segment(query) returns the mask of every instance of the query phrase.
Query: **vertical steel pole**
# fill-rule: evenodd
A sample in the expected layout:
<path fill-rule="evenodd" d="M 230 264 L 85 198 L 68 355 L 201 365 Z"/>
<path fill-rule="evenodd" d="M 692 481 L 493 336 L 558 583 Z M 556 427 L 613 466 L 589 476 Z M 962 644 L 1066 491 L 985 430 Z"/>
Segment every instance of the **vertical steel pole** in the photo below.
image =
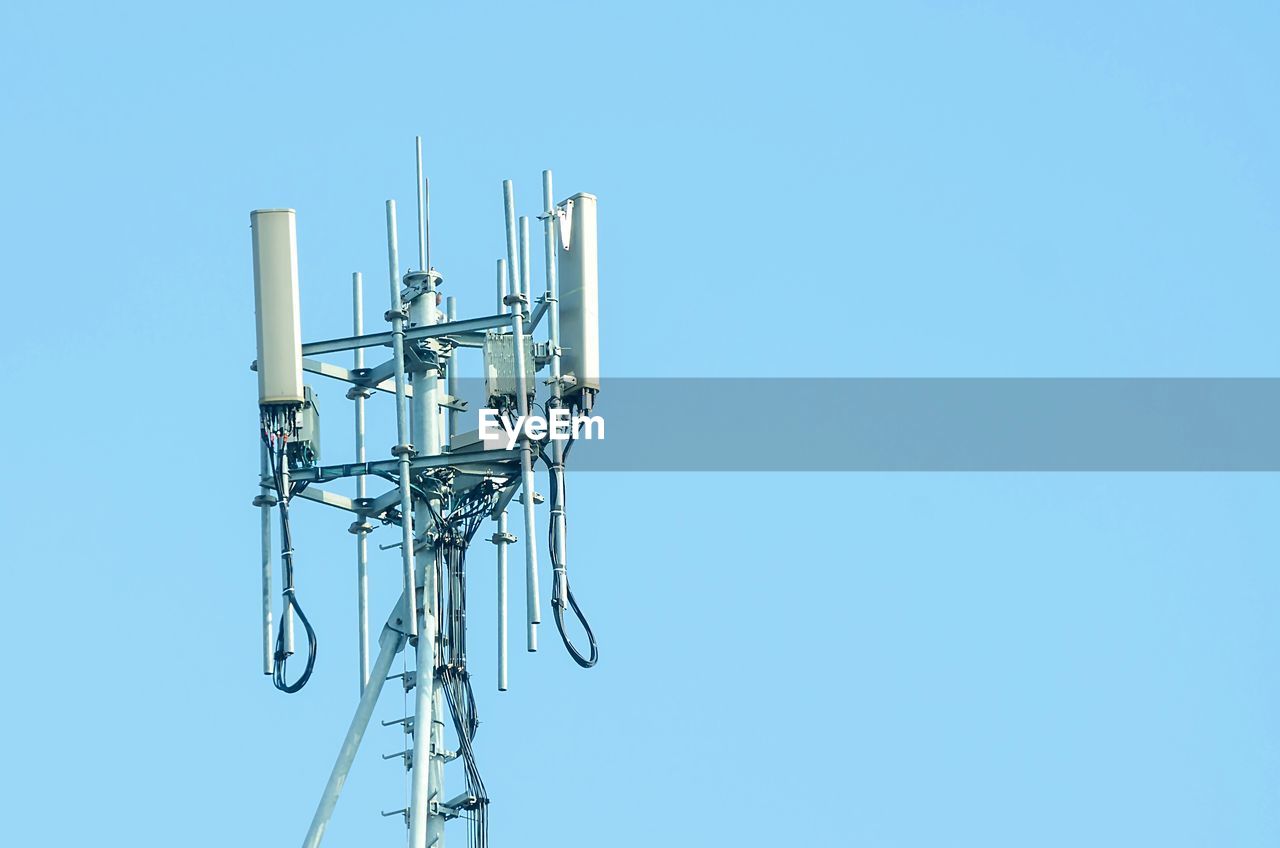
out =
<path fill-rule="evenodd" d="M 361 692 L 368 683 L 370 655 L 368 617 L 368 543 L 365 517 L 361 515 L 356 523 L 357 557 L 358 638 L 359 642 L 359 678 Z M 355 458 L 357 463 L 363 463 L 367 460 L 365 439 L 365 399 L 368 393 L 363 387 L 354 386 L 350 395 L 354 401 Z M 356 271 L 352 276 L 353 310 L 353 334 L 359 336 L 363 334 L 363 307 L 362 274 Z M 356 497 L 361 500 L 367 497 L 367 475 L 361 474 L 356 476 Z M 354 369 L 364 369 L 364 349 L 358 346 L 354 352 Z"/>
<path fill-rule="evenodd" d="M 551 408 L 561 408 L 563 395 L 560 342 L 560 318 L 558 296 L 558 278 L 556 264 L 555 224 L 556 220 L 552 184 L 552 171 L 543 170 L 544 239 L 546 282 L 546 299 L 548 306 L 548 324 L 552 397 Z M 553 595 L 563 608 L 567 605 L 565 489 L 563 469 L 565 441 L 551 439 L 552 463 L 557 471 L 555 475 L 555 505 L 549 517 L 555 528 L 555 561 L 553 565 Z"/>
<path fill-rule="evenodd" d="M 271 504 L 274 499 L 274 488 L 266 483 L 270 476 L 267 444 L 261 443 L 260 492 L 259 498 L 261 522 L 262 598 L 263 674 L 268 675 L 274 674 L 274 639 L 272 617 L 272 557 Z"/>
<path fill-rule="evenodd" d="M 512 332 L 514 348 L 514 362 L 516 374 L 517 411 L 522 418 L 528 415 L 528 401 L 523 321 L 524 310 L 527 306 L 527 298 L 523 295 L 517 273 L 519 262 L 512 181 L 506 179 L 503 183 L 509 271 L 512 306 Z M 520 440 L 521 473 L 525 519 L 526 555 L 526 593 L 528 626 L 527 637 L 527 649 L 532 652 L 537 650 L 537 626 L 540 622 L 539 590 L 537 557 L 534 485 L 532 466 L 532 450 L 527 437 Z"/>
<path fill-rule="evenodd" d="M 455 349 L 447 364 L 447 370 L 446 393 L 452 398 L 456 400 L 458 396 L 459 386 L 459 349 Z M 447 429 L 444 443 L 451 445 L 458 432 L 458 420 L 459 412 L 451 407 L 447 414 Z M 446 320 L 452 322 L 456 320 L 457 310 L 455 297 L 451 296 L 446 298 Z"/>
<path fill-rule="evenodd" d="M 505 508 L 497 515 L 497 580 L 498 602 L 498 691 L 508 690 L 508 594 L 507 579 L 508 575 L 507 562 L 507 512 Z"/>
<path fill-rule="evenodd" d="M 386 625 L 380 635 L 378 656 L 371 670 L 370 684 L 365 687 L 314 816 L 303 844 L 303 848 L 318 848 L 362 740 L 394 659 L 403 645 L 403 634 Z M 412 615 L 405 615 L 408 620 Z"/>
<path fill-rule="evenodd" d="M 443 848 L 443 817 L 438 813 L 431 812 L 431 804 L 442 800 L 443 760 L 440 755 L 441 748 L 436 739 L 436 726 L 443 721 L 436 705 L 435 665 L 437 661 L 435 632 L 437 623 L 429 601 L 422 611 L 422 621 L 416 648 L 416 678 L 410 813 L 409 848 Z M 429 575 L 423 582 L 434 596 L 433 582 Z M 427 569 L 434 574 L 434 565 Z"/>
<path fill-rule="evenodd" d="M 531 289 L 531 265 L 529 227 L 529 218 L 525 216 L 520 216 L 519 221 L 520 255 L 521 261 L 520 278 L 520 290 L 530 307 L 533 300 Z"/>
<path fill-rule="evenodd" d="M 508 663 L 508 562 L 507 543 L 504 538 L 507 533 L 507 513 L 505 508 L 497 518 L 498 641 L 498 691 L 506 691 L 508 683 L 507 669 Z M 506 301 L 508 290 L 507 260 L 499 258 L 496 263 L 497 275 L 497 295 L 499 312 L 506 313 L 511 310 Z"/>
<path fill-rule="evenodd" d="M 282 605 L 281 625 L 283 632 L 283 653 L 285 657 L 292 656 L 295 652 L 294 611 L 292 605 L 286 602 Z M 287 455 L 282 462 L 283 468 L 280 469 L 280 474 L 283 485 L 282 490 L 276 495 L 280 499 L 286 498 L 291 489 Z M 282 550 L 281 555 L 283 569 L 292 567 L 292 548 L 286 551 Z M 289 562 L 287 567 L 283 561 L 287 558 Z M 285 509 L 283 505 L 277 508 Z"/>
<path fill-rule="evenodd" d="M 408 603 L 412 605 L 416 596 L 412 497 L 410 486 L 410 455 L 413 449 L 410 440 L 407 403 L 407 390 L 404 357 L 404 317 L 400 289 L 396 205 L 394 200 L 388 200 L 386 206 L 388 237 L 388 254 L 392 310 L 393 356 L 395 372 L 397 433 L 398 443 L 392 452 L 398 455 L 400 468 L 399 478 L 404 592 Z M 407 622 L 409 635 L 417 636 L 417 618 L 410 607 Z"/>
<path fill-rule="evenodd" d="M 443 848 L 444 814 L 432 810 L 432 804 L 443 800 L 444 771 L 443 746 L 443 691 L 435 674 L 438 663 L 437 648 L 438 609 L 437 565 L 432 543 L 425 533 L 433 527 L 434 515 L 444 507 L 439 498 L 428 501 L 419 497 L 414 524 L 424 532 L 424 549 L 419 570 L 423 596 L 420 604 L 422 617 L 416 642 L 416 679 L 413 757 L 410 810 L 410 848 Z M 440 379 L 438 368 L 416 366 L 413 373 L 412 424 L 414 439 L 423 455 L 437 455 L 441 452 Z M 436 292 L 433 275 L 426 273 L 421 287 L 409 303 L 410 320 L 415 327 L 437 324 Z"/>
<path fill-rule="evenodd" d="M 508 277 L 505 259 L 497 259 L 497 289 L 498 307 L 500 313 L 506 313 L 510 311 L 510 306 L 505 302 L 508 294 Z"/>

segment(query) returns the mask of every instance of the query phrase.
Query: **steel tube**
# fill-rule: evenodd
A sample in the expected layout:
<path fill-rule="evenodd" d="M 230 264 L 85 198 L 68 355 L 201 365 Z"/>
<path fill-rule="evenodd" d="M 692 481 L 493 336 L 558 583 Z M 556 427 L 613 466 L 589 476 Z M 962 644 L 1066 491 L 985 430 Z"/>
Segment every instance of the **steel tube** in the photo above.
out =
<path fill-rule="evenodd" d="M 438 754 L 444 743 L 436 740 L 435 727 L 443 722 L 443 693 L 435 673 L 439 611 L 435 608 L 438 596 L 436 560 L 432 542 L 427 532 L 433 528 L 434 516 L 445 506 L 437 495 L 429 502 L 420 496 L 415 507 L 414 522 L 422 534 L 424 550 L 418 560 L 419 583 L 423 590 L 414 610 L 421 608 L 421 621 L 415 646 L 417 667 L 415 702 L 414 758 L 411 776 L 410 848 L 442 848 L 444 820 L 440 811 L 432 811 L 431 803 L 442 799 L 444 782 L 443 761 Z M 441 380 L 438 367 L 415 365 L 412 375 L 414 394 L 410 405 L 412 434 L 420 454 L 427 457 L 440 455 L 442 449 L 440 403 Z M 431 326 L 437 323 L 436 292 L 433 276 L 427 274 L 409 304 L 409 318 L 415 327 Z"/>
<path fill-rule="evenodd" d="M 455 400 L 458 396 L 459 384 L 459 367 L 458 350 L 455 348 L 447 366 L 446 393 Z M 448 424 L 444 440 L 446 444 L 452 446 L 454 439 L 458 432 L 457 426 L 459 413 L 456 409 L 450 408 L 446 416 Z M 446 299 L 446 318 L 448 322 L 453 322 L 456 318 L 456 298 L 451 296 Z"/>
<path fill-rule="evenodd" d="M 429 610 L 424 609 L 416 649 L 416 674 L 413 749 L 411 784 L 409 848 L 427 848 L 429 831 L 443 828 L 442 818 L 438 829 L 432 827 L 432 819 L 439 817 L 430 813 L 431 802 L 439 800 L 444 786 L 432 781 L 436 757 L 433 752 L 432 731 L 435 719 L 433 710 L 435 689 L 434 670 L 437 663 L 435 638 L 436 620 Z M 423 585 L 432 582 L 428 578 Z"/>
<path fill-rule="evenodd" d="M 405 339 L 410 340 L 464 334 L 504 326 L 508 323 L 504 310 L 499 315 L 468 319 L 450 324 L 437 324 L 431 327 L 417 327 L 406 330 Z M 307 343 L 302 346 L 303 356 L 311 356 L 348 350 L 361 347 L 383 347 L 393 344 L 393 334 L 388 332 L 371 334 L 358 337 L 347 337 Z"/>
<path fill-rule="evenodd" d="M 388 626 L 382 631 L 379 642 L 379 652 L 371 670 L 370 684 L 365 687 L 358 704 L 356 711 L 340 749 L 303 844 L 303 848 L 318 848 L 364 735 L 392 664 L 404 643 L 402 634 Z"/>
<path fill-rule="evenodd" d="M 524 305 L 527 313 L 533 300 L 531 289 L 531 264 L 529 226 L 529 218 L 522 215 L 519 219 L 520 267 L 520 291 L 524 295 L 526 303 Z"/>
<path fill-rule="evenodd" d="M 354 476 L 358 474 L 381 475 L 395 473 L 400 469 L 400 461 L 397 459 L 314 467 L 305 469 L 296 469 L 292 476 L 294 480 L 300 482 L 319 483 Z M 464 468 L 518 460 L 518 451 L 501 449 L 485 451 L 461 451 L 455 454 L 432 456 L 419 456 L 411 461 L 410 466 L 412 471 L 443 467 L 457 467 Z M 203 472 L 187 470 L 188 475 L 195 476 Z"/>
<path fill-rule="evenodd" d="M 274 653 L 272 575 L 271 507 L 270 502 L 274 489 L 266 483 L 270 476 L 267 444 L 263 443 L 260 446 L 261 460 L 260 493 L 262 580 L 262 627 L 263 649 L 263 674 L 274 675 Z"/>
<path fill-rule="evenodd" d="M 510 307 L 505 302 L 508 292 L 508 279 L 506 267 L 506 260 L 501 258 L 497 260 L 497 293 L 499 312 L 505 316 L 510 311 Z"/>
<path fill-rule="evenodd" d="M 546 284 L 546 302 L 548 306 L 548 331 L 553 408 L 561 408 L 563 392 L 560 347 L 560 323 L 555 235 L 555 213 L 551 170 L 543 170 L 544 232 Z M 549 517 L 555 528 L 555 561 L 553 565 L 553 595 L 562 608 L 567 606 L 566 526 L 564 476 L 563 471 L 565 442 L 551 439 L 552 463 L 557 471 L 555 475 L 555 505 Z"/>
<path fill-rule="evenodd" d="M 497 516 L 497 579 L 498 605 L 498 691 L 506 691 L 508 687 L 508 635 L 507 540 L 507 513 L 504 508 Z"/>
<path fill-rule="evenodd" d="M 527 649 L 532 652 L 537 650 L 537 634 L 536 625 L 540 623 L 539 588 L 537 558 L 535 502 L 531 447 L 527 438 L 522 438 L 520 444 L 521 474 L 525 520 L 527 634 Z M 511 315 L 518 414 L 523 417 L 528 415 L 528 388 L 526 383 L 523 317 L 523 307 L 527 305 L 527 298 L 523 296 L 516 274 L 519 261 L 512 181 L 507 180 L 503 183 L 510 282 L 512 292 L 521 293 L 521 297 L 526 303 L 514 302 Z"/>
<path fill-rule="evenodd" d="M 417 207 L 419 270 L 427 270 L 426 225 L 426 208 L 425 189 L 423 171 L 422 142 L 420 135 L 415 137 L 416 155 Z"/>
<path fill-rule="evenodd" d="M 282 606 L 281 625 L 283 632 L 283 654 L 287 657 L 293 655 L 295 651 L 294 614 L 293 606 L 287 600 Z M 283 484 L 281 491 L 277 493 L 277 497 L 281 499 L 286 498 L 291 489 L 290 473 L 287 458 L 285 458 L 280 473 Z M 281 556 L 282 562 L 282 572 L 287 585 L 287 580 L 292 573 L 293 561 L 293 552 L 291 547 L 287 550 L 282 550 Z M 284 541 L 282 528 L 282 543 Z"/>
<path fill-rule="evenodd" d="M 386 206 L 388 238 L 388 253 L 392 314 L 393 357 L 395 364 L 396 402 L 400 501 L 402 534 L 402 551 L 404 594 L 411 605 L 416 597 L 412 500 L 410 485 L 410 455 L 411 450 L 406 391 L 406 377 L 404 361 L 404 320 L 400 289 L 396 205 L 394 200 L 388 200 Z M 410 608 L 407 618 L 409 635 L 417 636 L 417 617 Z"/>
<path fill-rule="evenodd" d="M 368 616 L 368 533 L 362 527 L 367 523 L 361 518 L 356 534 L 359 686 L 361 693 L 368 682 L 370 655 Z M 362 463 L 367 461 L 365 438 L 365 390 L 361 387 L 353 387 L 354 427 L 356 461 Z M 353 333 L 358 336 L 363 334 L 363 305 L 362 274 L 356 271 L 352 276 L 353 310 Z M 367 497 L 367 475 L 359 474 L 356 478 L 356 498 L 363 499 Z M 354 369 L 364 369 L 364 352 L 361 347 L 354 350 Z"/>

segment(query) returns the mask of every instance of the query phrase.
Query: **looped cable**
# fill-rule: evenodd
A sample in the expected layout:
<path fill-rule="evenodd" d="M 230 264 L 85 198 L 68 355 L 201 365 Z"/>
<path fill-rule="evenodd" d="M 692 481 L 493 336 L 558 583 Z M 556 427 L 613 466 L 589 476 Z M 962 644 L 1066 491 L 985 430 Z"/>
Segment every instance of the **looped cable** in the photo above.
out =
<path fill-rule="evenodd" d="M 566 579 L 566 585 L 565 590 L 568 603 L 581 624 L 587 637 L 589 646 L 589 657 L 584 657 L 578 650 L 571 640 L 564 626 L 563 613 L 563 608 L 556 598 L 552 599 L 553 612 L 558 631 L 567 650 L 576 663 L 584 668 L 591 668 L 597 663 L 599 655 L 597 643 L 593 632 L 580 608 Z"/>
<path fill-rule="evenodd" d="M 273 684 L 278 690 L 290 694 L 300 691 L 308 682 L 313 672 L 318 651 L 318 642 L 313 628 L 297 600 L 294 582 L 293 553 L 289 515 L 289 499 L 302 488 L 296 485 L 286 490 L 284 475 L 287 458 L 287 431 L 274 434 L 274 439 L 264 427 L 263 438 L 267 444 L 272 473 L 277 491 L 282 540 L 281 559 L 282 563 L 284 608 L 277 634 L 274 655 Z M 285 646 L 285 624 L 290 607 L 301 623 L 307 635 L 308 649 L 306 666 L 300 677 L 293 683 L 288 682 L 286 674 L 287 659 L 293 654 Z"/>
<path fill-rule="evenodd" d="M 565 458 L 575 442 L 571 439 L 560 454 L 561 465 L 555 465 L 544 450 L 542 458 L 548 469 L 551 498 L 551 518 L 548 529 L 549 554 L 556 577 L 555 588 L 552 594 L 553 613 L 558 632 L 571 658 L 582 668 L 591 668 L 596 664 L 599 656 L 598 647 L 594 634 L 571 589 L 565 564 L 558 560 L 556 513 L 563 515 L 564 506 L 560 498 L 560 492 Z M 588 640 L 589 654 L 585 656 L 574 644 L 567 632 L 564 621 L 565 601 L 580 622 Z"/>
<path fill-rule="evenodd" d="M 285 652 L 284 639 L 284 624 L 283 619 L 277 634 L 273 682 L 276 688 L 283 692 L 291 694 L 300 691 L 309 680 L 314 669 L 318 644 L 314 629 L 298 603 L 293 587 L 289 587 L 284 592 L 286 600 L 286 607 L 291 606 L 306 632 L 308 643 L 308 650 L 306 666 L 299 679 L 290 685 L 286 680 L 286 663 L 290 653 Z"/>

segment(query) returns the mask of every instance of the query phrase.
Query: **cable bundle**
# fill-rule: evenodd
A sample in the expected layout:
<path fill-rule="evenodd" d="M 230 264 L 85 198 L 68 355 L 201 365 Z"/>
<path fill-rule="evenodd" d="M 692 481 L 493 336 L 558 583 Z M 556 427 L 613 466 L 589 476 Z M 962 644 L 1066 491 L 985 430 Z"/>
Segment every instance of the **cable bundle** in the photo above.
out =
<path fill-rule="evenodd" d="M 318 645 L 315 632 L 297 600 L 294 582 L 293 554 L 289 516 L 289 500 L 307 484 L 286 484 L 288 439 L 296 432 L 296 407 L 271 406 L 262 408 L 262 438 L 268 453 L 270 468 L 277 493 L 280 516 L 282 541 L 281 558 L 282 562 L 284 611 L 282 615 L 275 645 L 273 683 L 277 689 L 286 693 L 296 693 L 306 685 L 314 669 Z M 293 684 L 287 683 L 286 664 L 292 653 L 285 648 L 285 620 L 290 606 L 302 624 L 308 638 L 308 654 L 306 666 L 301 676 Z"/>
<path fill-rule="evenodd" d="M 560 494 L 563 487 L 564 462 L 575 443 L 571 437 L 561 455 L 561 465 L 556 465 L 543 451 L 542 458 L 548 469 L 549 485 L 551 499 L 550 520 L 548 524 L 548 538 L 549 552 L 556 580 L 551 597 L 554 617 L 558 631 L 567 650 L 576 663 L 585 668 L 592 668 L 597 662 L 599 657 L 598 648 L 594 634 L 571 589 L 565 564 L 558 560 L 559 527 L 555 518 L 558 509 L 563 513 L 564 506 Z M 566 602 L 582 625 L 588 640 L 589 648 L 588 655 L 584 656 L 573 643 L 566 631 L 564 621 L 564 608 Z M 559 589 L 563 583 L 563 593 Z"/>
<path fill-rule="evenodd" d="M 474 694 L 466 664 L 466 588 L 465 555 L 470 542 L 497 500 L 498 485 L 483 485 L 471 491 L 445 516 L 431 507 L 438 531 L 435 545 L 436 609 L 444 612 L 436 635 L 439 664 L 436 670 L 452 718 L 466 777 L 467 793 L 477 800 L 467 817 L 470 824 L 468 844 L 471 848 L 487 848 L 487 793 L 478 769 L 472 744 L 479 725 Z"/>

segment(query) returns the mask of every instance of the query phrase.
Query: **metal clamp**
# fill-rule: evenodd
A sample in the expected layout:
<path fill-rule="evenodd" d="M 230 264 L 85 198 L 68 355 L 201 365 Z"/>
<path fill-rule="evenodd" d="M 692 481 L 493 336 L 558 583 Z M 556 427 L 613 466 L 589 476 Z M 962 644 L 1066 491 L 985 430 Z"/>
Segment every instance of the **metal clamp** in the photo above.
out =
<path fill-rule="evenodd" d="M 412 735 L 414 726 L 414 716 L 408 716 L 403 718 L 389 721 L 382 721 L 381 725 L 385 727 L 399 724 L 403 725 L 404 732 Z"/>
<path fill-rule="evenodd" d="M 416 456 L 416 450 L 412 444 L 407 444 L 403 445 L 396 445 L 391 448 L 392 455 L 396 457 L 405 456 L 412 458 Z"/>
<path fill-rule="evenodd" d="M 560 225 L 561 246 L 565 251 L 569 250 L 571 244 L 572 226 L 572 212 L 575 202 L 571 199 L 555 209 L 555 214 Z"/>
<path fill-rule="evenodd" d="M 268 494 L 260 494 L 252 500 L 252 505 L 256 507 L 270 507 L 275 505 L 278 501 L 274 495 Z"/>
<path fill-rule="evenodd" d="M 434 291 L 436 287 L 443 284 L 443 276 L 433 268 L 424 271 L 420 270 L 412 270 L 405 273 L 402 278 L 405 290 L 402 294 L 402 300 L 411 300 L 424 293 Z"/>
<path fill-rule="evenodd" d="M 465 793 L 446 802 L 432 802 L 429 809 L 432 813 L 441 815 L 446 819 L 457 818 L 464 811 L 472 809 L 478 806 L 479 800 L 475 795 Z"/>
<path fill-rule="evenodd" d="M 412 671 L 407 671 L 400 674 L 390 676 L 386 678 L 389 681 L 397 678 L 402 679 L 405 692 L 412 690 L 416 682 L 416 672 Z"/>

